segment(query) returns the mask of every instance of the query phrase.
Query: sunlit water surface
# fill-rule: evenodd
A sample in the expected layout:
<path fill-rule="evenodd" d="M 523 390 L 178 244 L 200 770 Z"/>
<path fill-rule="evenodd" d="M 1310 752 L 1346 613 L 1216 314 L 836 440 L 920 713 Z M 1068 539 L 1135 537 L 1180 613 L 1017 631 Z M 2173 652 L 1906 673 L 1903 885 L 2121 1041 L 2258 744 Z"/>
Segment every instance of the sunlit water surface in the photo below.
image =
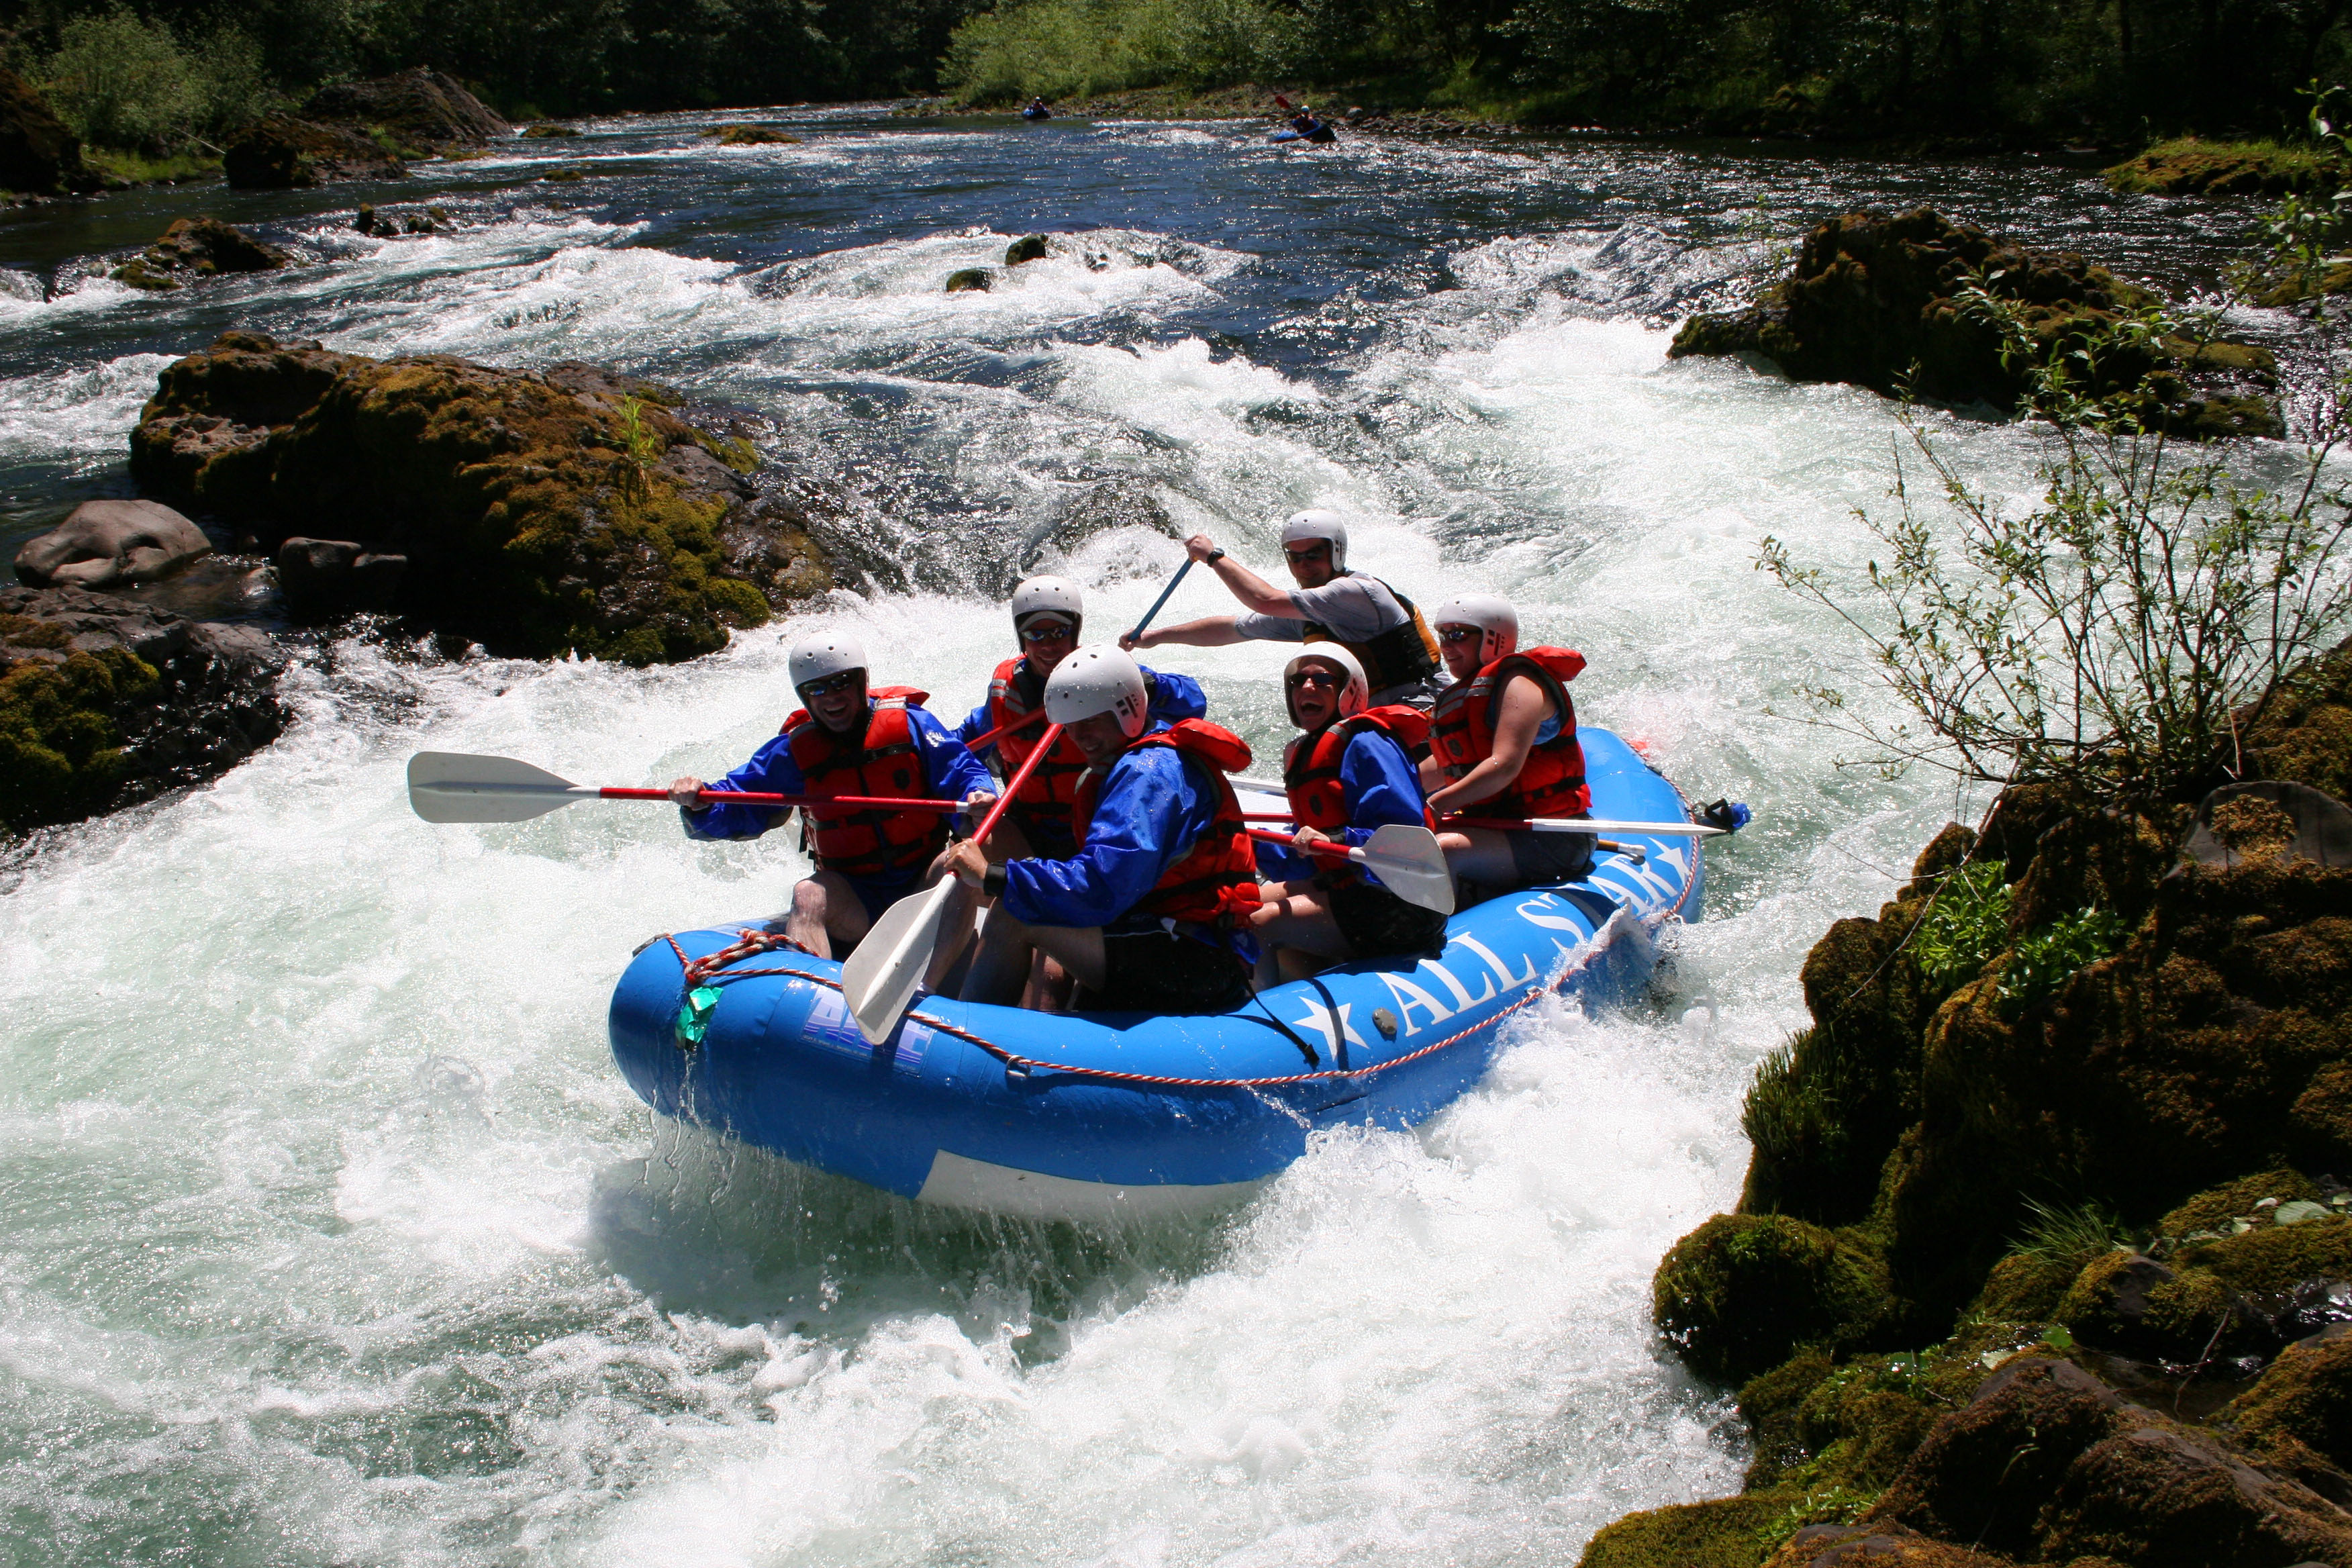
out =
<path fill-rule="evenodd" d="M 1743 1460 L 1726 1401 L 1663 1356 L 1647 1323 L 1649 1274 L 1673 1238 L 1735 1198 L 1747 1155 L 1737 1109 L 1754 1063 L 1801 1019 L 1796 966 L 1830 919 L 1872 909 L 1955 801 L 1948 787 L 1841 773 L 1818 734 L 1771 716 L 1801 683 L 1863 679 L 1850 642 L 1753 569 L 1768 532 L 1850 583 L 1901 432 L 1882 399 L 1664 355 L 1673 322 L 1756 271 L 1759 206 L 1780 231 L 1851 206 L 1924 202 L 2186 287 L 2210 274 L 2229 222 L 2106 194 L 2080 171 L 1846 163 L 1714 149 L 1369 143 L 1276 152 L 1236 126 L 925 123 L 842 110 L 791 112 L 803 145 L 714 151 L 687 117 L 589 124 L 587 137 L 372 186 L 269 195 L 186 188 L 35 210 L 0 225 L 0 521 L 8 546 L 90 494 L 128 493 L 124 437 L 162 365 L 236 325 L 363 353 L 454 352 L 505 364 L 594 359 L 779 415 L 785 458 L 862 490 L 873 557 L 906 574 L 668 670 L 445 659 L 359 637 L 308 650 L 289 679 L 291 732 L 215 786 L 34 841 L 0 866 L 0 1542 L 28 1563 L 1559 1564 L 1622 1511 L 1736 1489 Z M 1708 903 L 1653 1005 L 1626 1015 L 1528 1015 L 1481 1089 L 1415 1134 L 1335 1132 L 1235 1215 L 1108 1237 L 928 1211 L 654 1121 L 611 1068 L 602 1015 L 628 951 L 657 931 L 775 909 L 800 862 L 786 844 L 689 846 L 665 808 L 583 805 L 520 827 L 428 827 L 406 811 L 399 773 L 414 749 L 512 753 L 594 783 L 719 772 L 772 732 L 788 705 L 782 645 L 820 623 L 862 634 L 882 671 L 962 712 L 1011 642 L 994 591 L 1040 561 L 1086 582 L 1096 628 L 1135 618 L 1181 554 L 1154 515 L 1273 563 L 1271 520 L 1309 504 L 1360 514 L 1356 559 L 1427 601 L 1472 586 L 1513 595 L 1533 636 L 1582 648 L 1584 715 L 1640 739 L 1688 792 L 1750 800 L 1759 826 L 1710 855 Z M 199 209 L 258 227 L 304 265 L 158 299 L 103 280 L 114 255 Z M 1273 750 L 1279 656 L 1262 647 L 1165 656 L 1206 678 L 1214 712 Z M 2031 433 L 1937 414 L 1927 424 L 1973 480 L 2009 495 L 2031 489 Z M 446 205 L 457 233 L 382 241 L 350 229 L 356 200 Z M 1066 237 L 986 294 L 943 294 L 942 279 L 1037 229 Z M 1229 607 L 1196 577 L 1169 616 Z"/>

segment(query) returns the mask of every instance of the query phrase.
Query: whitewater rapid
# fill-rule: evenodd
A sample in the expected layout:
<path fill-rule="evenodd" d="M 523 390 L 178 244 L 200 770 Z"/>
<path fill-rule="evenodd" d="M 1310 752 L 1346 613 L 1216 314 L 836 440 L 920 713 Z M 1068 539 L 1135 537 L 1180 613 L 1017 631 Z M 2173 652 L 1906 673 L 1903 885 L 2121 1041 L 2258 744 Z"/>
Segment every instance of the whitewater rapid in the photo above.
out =
<path fill-rule="evenodd" d="M 1866 679 L 1843 635 L 1754 569 L 1767 533 L 1851 584 L 1902 432 L 1883 399 L 1664 356 L 1674 303 L 1733 279 L 1753 248 L 1606 212 L 1477 222 L 1340 297 L 1270 283 L 1279 249 L 1239 225 L 1155 223 L 1149 193 L 982 296 L 940 293 L 945 272 L 995 258 L 1022 226 L 927 222 L 761 256 L 640 210 L 554 211 L 525 192 L 442 237 L 371 242 L 320 213 L 279 219 L 311 267 L 186 301 L 126 296 L 81 271 L 0 297 L 0 461 L 102 485 L 167 355 L 236 322 L 362 353 L 453 352 L 514 364 L 586 357 L 777 413 L 790 456 L 865 489 L 877 541 L 910 565 L 909 585 L 845 593 L 690 665 L 656 669 L 440 658 L 355 637 L 305 655 L 288 679 L 289 734 L 214 785 L 20 846 L 0 866 L 0 1483 L 12 1552 L 58 1563 L 1267 1564 L 1564 1563 L 1623 1510 L 1736 1490 L 1744 1460 L 1727 1402 L 1663 1354 L 1647 1322 L 1649 1275 L 1674 1238 L 1736 1199 L 1747 1156 L 1738 1106 L 1755 1062 L 1802 1021 L 1796 967 L 1832 918 L 1873 910 L 1958 800 L 1947 785 L 1840 771 L 1822 735 L 1780 717 L 1800 684 Z M 1427 602 L 1469 587 L 1510 594 L 1533 637 L 1582 649 L 1581 715 L 1638 739 L 1689 793 L 1751 801 L 1758 826 L 1710 852 L 1707 920 L 1683 931 L 1654 1004 L 1624 1016 L 1529 1015 L 1480 1090 L 1416 1133 L 1337 1131 L 1229 1220 L 1105 1237 L 923 1210 L 655 1121 L 611 1068 L 602 1014 L 625 955 L 656 932 L 777 910 L 802 860 L 789 844 L 689 845 L 667 807 L 585 805 L 515 827 L 429 827 L 407 811 L 400 770 L 415 749 L 508 753 L 593 784 L 717 773 L 772 733 L 789 702 L 782 647 L 814 626 L 856 631 L 879 668 L 960 716 L 1011 643 L 992 587 L 1025 559 L 1080 578 L 1094 629 L 1131 623 L 1181 553 L 1151 526 L 1057 533 L 1071 504 L 1108 486 L 1269 567 L 1278 517 L 1320 504 L 1360 516 L 1355 561 Z M 724 162 L 666 122 L 601 128 L 648 197 L 693 177 L 808 204 L 862 167 L 880 184 L 950 173 L 971 138 L 900 130 Z M 1164 652 L 1265 755 L 1279 744 L 1278 654 L 1250 647 Z M 1265 151 L 1225 130 L 1116 128 L 1103 154 L 1199 181 Z M 2034 437 L 2015 427 L 1925 415 L 1977 482 L 2026 494 Z M 1390 186 L 1464 178 L 1460 152 L 1360 146 L 1351 178 Z M 1539 206 L 1595 175 L 1522 157 L 1481 174 Z M 1196 574 L 1166 616 L 1229 608 Z"/>

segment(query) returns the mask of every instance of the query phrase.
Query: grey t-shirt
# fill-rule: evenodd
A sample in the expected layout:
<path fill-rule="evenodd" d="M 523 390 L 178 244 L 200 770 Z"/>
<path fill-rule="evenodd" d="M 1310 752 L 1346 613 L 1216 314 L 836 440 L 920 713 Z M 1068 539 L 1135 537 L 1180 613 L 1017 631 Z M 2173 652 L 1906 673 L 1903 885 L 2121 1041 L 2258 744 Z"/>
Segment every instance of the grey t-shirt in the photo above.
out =
<path fill-rule="evenodd" d="M 1378 579 L 1349 572 L 1316 589 L 1293 589 L 1287 596 L 1303 619 L 1244 612 L 1234 617 L 1236 631 L 1243 639 L 1306 642 L 1307 620 L 1317 623 L 1339 642 L 1362 644 L 1410 619 L 1394 594 Z M 1371 705 L 1407 701 L 1424 708 L 1434 700 L 1439 683 L 1433 678 L 1369 693 Z"/>

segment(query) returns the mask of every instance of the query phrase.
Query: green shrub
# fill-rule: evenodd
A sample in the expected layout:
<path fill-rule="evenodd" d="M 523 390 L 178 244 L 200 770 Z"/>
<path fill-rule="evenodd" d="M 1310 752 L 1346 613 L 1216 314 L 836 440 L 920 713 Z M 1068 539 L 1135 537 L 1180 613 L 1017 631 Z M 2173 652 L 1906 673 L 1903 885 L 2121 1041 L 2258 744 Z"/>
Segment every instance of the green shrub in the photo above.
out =
<path fill-rule="evenodd" d="M 43 63 L 44 90 L 62 120 L 87 143 L 162 156 L 182 152 L 194 143 L 222 141 L 233 129 L 257 117 L 278 101 L 256 44 L 241 31 L 224 27 L 191 47 L 163 23 L 145 21 L 126 9 L 77 17 L 60 28 L 58 50 Z"/>
<path fill-rule="evenodd" d="M 1984 862 L 1957 868 L 1945 878 L 1930 906 L 1915 929 L 1910 942 L 1911 955 L 1932 991 L 1947 992 L 1973 978 L 2007 945 L 2011 893 L 2001 864 Z"/>
<path fill-rule="evenodd" d="M 2017 1253 L 2079 1270 L 2092 1261 L 2119 1248 L 2127 1249 L 2133 1245 L 2119 1218 L 2095 1201 L 2076 1205 L 2050 1205 L 2030 1198 L 2026 1204 L 2032 1217 L 2016 1248 Z"/>
<path fill-rule="evenodd" d="M 2119 951 L 2128 934 L 2120 917 L 2111 910 L 2093 909 L 2063 918 L 2019 940 L 2002 971 L 1999 994 L 2003 1012 L 2012 1016 L 2055 994 L 2076 972 Z"/>
<path fill-rule="evenodd" d="M 1225 85 L 1282 72 L 1292 54 L 1294 23 L 1262 0 L 1026 0 L 972 18 L 955 30 L 942 68 L 942 79 L 955 96 L 968 103 L 1003 103 L 1034 95 L 1074 97 L 1135 87 Z"/>

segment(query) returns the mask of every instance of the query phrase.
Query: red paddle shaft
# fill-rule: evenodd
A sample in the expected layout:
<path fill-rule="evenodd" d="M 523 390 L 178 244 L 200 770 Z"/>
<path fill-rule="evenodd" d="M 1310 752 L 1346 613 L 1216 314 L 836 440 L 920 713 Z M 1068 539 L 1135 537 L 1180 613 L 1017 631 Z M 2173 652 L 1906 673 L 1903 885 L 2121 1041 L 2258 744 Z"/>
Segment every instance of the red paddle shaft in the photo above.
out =
<path fill-rule="evenodd" d="M 816 797 L 770 793 L 705 791 L 698 795 L 698 805 L 731 805 L 784 807 L 882 809 L 953 813 L 962 810 L 961 803 L 944 800 L 850 796 Z M 666 789 L 607 786 L 596 791 L 601 799 L 667 800 L 670 793 Z"/>
<path fill-rule="evenodd" d="M 1045 716 L 1044 709 L 1040 709 L 1024 716 L 986 731 L 966 742 L 968 749 L 976 752 L 982 747 L 992 743 L 1006 734 L 1043 721 Z"/>
<path fill-rule="evenodd" d="M 1349 847 L 1336 843 L 1323 843 L 1306 846 L 1297 845 L 1289 835 L 1253 828 L 1248 830 L 1249 836 L 1255 839 L 1311 853 L 1351 859 Z M 1261 816 L 1247 818 L 1251 820 L 1288 820 Z"/>
<path fill-rule="evenodd" d="M 1026 780 L 1054 748 L 1064 729 L 1059 723 L 1049 726 L 1037 745 L 1015 773 L 972 837 L 971 842 L 983 844 L 1004 812 L 1008 809 Z"/>

